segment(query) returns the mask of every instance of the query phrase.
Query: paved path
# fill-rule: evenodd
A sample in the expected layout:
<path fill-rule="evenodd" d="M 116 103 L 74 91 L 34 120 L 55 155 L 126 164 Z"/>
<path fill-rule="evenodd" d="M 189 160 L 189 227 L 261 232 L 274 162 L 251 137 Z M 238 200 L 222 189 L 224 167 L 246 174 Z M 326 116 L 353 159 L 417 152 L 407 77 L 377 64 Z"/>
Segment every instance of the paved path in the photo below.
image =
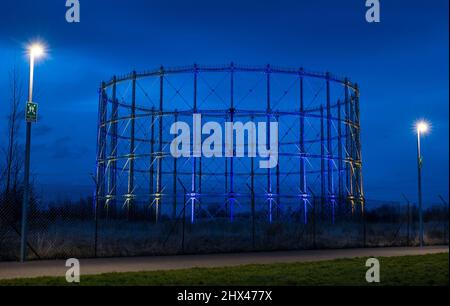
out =
<path fill-rule="evenodd" d="M 89 259 L 81 259 L 81 275 L 88 275 L 115 272 L 133 272 L 167 270 L 183 269 L 197 267 L 217 267 L 236 266 L 250 264 L 258 264 L 304 262 L 321 261 L 345 258 L 368 257 L 387 257 L 411 255 L 419 255 L 449 252 L 448 246 L 432 246 L 434 247 L 416 248 L 386 248 L 364 249 L 324 250 L 297 251 L 229 254 L 198 255 L 121 258 Z M 12 262 L 4 263 L 0 262 L 0 279 L 29 278 L 44 276 L 65 276 L 66 270 L 65 261 L 57 260 L 51 261 L 39 261 L 23 263 Z"/>

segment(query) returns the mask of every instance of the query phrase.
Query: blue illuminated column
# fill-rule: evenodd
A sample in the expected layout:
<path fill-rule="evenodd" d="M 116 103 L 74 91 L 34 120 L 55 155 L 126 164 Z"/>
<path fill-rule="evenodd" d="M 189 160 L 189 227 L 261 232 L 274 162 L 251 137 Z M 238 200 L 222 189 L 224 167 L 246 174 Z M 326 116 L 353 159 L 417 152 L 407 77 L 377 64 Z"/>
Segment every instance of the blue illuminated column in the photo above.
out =
<path fill-rule="evenodd" d="M 271 89 L 270 82 L 271 72 L 270 65 L 267 65 L 266 71 L 267 79 L 267 110 L 266 108 L 267 116 L 267 144 L 271 143 L 270 142 L 270 130 L 271 112 L 272 112 L 271 107 Z M 273 223 L 273 204 L 272 183 L 271 170 L 270 167 L 267 171 L 267 196 L 269 204 L 269 223 Z"/>
<path fill-rule="evenodd" d="M 303 69 L 300 69 L 300 115 L 299 113 L 300 119 L 299 133 L 300 137 L 300 170 L 300 185 L 301 197 L 303 202 L 304 218 L 304 224 L 308 224 L 308 212 L 307 208 L 308 200 L 306 180 L 305 158 L 305 143 L 304 145 L 305 137 L 305 120 L 304 97 L 304 88 Z"/>

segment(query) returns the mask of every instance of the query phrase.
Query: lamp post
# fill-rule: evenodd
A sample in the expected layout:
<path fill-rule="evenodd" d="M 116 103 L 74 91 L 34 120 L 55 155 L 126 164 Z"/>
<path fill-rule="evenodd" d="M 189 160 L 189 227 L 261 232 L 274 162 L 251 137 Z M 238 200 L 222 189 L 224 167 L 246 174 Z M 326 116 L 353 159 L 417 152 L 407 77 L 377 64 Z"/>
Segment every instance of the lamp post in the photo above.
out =
<path fill-rule="evenodd" d="M 27 122 L 26 131 L 26 146 L 25 159 L 23 200 L 22 207 L 22 216 L 21 239 L 21 254 L 20 258 L 21 262 L 25 262 L 27 255 L 27 222 L 30 194 L 29 185 L 30 163 L 31 132 L 32 123 L 37 119 L 37 106 L 33 102 L 33 93 L 34 71 L 35 60 L 44 55 L 44 48 L 39 44 L 34 44 L 29 47 L 28 51 L 30 59 L 29 93 L 26 111 Z"/>
<path fill-rule="evenodd" d="M 418 177 L 418 194 L 419 216 L 419 235 L 420 247 L 423 247 L 424 241 L 423 215 L 422 198 L 422 176 L 421 171 L 422 173 L 423 159 L 421 153 L 421 136 L 429 130 L 429 124 L 424 121 L 420 121 L 416 124 L 417 138 L 417 145 Z"/>

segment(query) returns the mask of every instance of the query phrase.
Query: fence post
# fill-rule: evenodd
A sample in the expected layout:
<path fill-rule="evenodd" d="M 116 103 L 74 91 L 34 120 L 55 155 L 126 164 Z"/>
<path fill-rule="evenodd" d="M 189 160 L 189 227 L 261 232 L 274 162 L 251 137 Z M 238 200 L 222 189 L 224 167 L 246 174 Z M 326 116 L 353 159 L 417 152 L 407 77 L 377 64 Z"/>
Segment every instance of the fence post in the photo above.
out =
<path fill-rule="evenodd" d="M 94 258 L 97 258 L 98 244 L 98 225 L 99 205 L 99 188 L 100 184 L 97 178 L 93 175 L 91 175 L 95 185 L 95 195 L 94 206 L 95 204 L 94 211 L 94 225 L 95 223 L 94 230 Z"/>
<path fill-rule="evenodd" d="M 362 210 L 362 214 L 363 230 L 363 248 L 366 248 L 367 244 L 367 239 L 366 234 L 367 236 L 366 229 L 366 215 L 365 210 Z"/>
<path fill-rule="evenodd" d="M 364 203 L 360 205 L 363 205 L 361 211 L 360 216 L 360 220 L 362 228 L 362 248 L 366 248 L 367 246 L 367 231 L 366 214 L 366 210 L 364 204 Z"/>
<path fill-rule="evenodd" d="M 94 243 L 94 258 L 97 258 L 98 250 L 98 207 L 99 209 L 98 200 L 98 195 L 96 195 L 95 206 L 95 211 L 94 215 L 95 220 L 95 224 Z"/>
<path fill-rule="evenodd" d="M 186 213 L 187 193 L 187 189 L 179 178 L 177 178 L 177 179 L 181 186 L 183 190 L 184 195 L 183 196 L 183 212 L 182 231 L 182 252 L 184 255 L 185 251 L 185 235 L 186 217 Z"/>
<path fill-rule="evenodd" d="M 313 197 L 313 214 L 312 218 L 313 228 L 313 248 L 315 249 L 317 248 L 316 241 L 316 199 L 317 198 Z"/>
<path fill-rule="evenodd" d="M 254 189 L 253 170 L 253 159 L 252 161 L 252 177 L 251 186 L 247 185 L 251 192 L 251 205 L 252 223 L 252 249 L 255 250 L 255 238 L 256 234 L 255 221 L 255 194 Z"/>
<path fill-rule="evenodd" d="M 409 248 L 410 244 L 410 238 L 411 216 L 410 203 L 408 200 L 407 205 L 407 237 L 407 245 Z"/>
<path fill-rule="evenodd" d="M 446 200 L 440 195 L 437 197 L 439 197 L 443 204 L 444 208 L 443 212 L 444 216 L 443 227 L 443 244 L 445 245 L 447 242 L 448 221 L 448 204 Z M 447 217 L 445 219 L 445 216 L 447 213 Z"/>

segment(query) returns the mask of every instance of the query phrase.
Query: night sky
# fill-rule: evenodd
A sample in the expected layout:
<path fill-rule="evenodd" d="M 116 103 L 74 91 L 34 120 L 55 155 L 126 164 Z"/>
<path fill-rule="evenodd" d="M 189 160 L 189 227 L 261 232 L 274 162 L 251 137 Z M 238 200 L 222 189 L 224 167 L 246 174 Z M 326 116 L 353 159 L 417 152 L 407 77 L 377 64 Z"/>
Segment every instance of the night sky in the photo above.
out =
<path fill-rule="evenodd" d="M 8 73 L 15 66 L 19 69 L 26 89 L 28 65 L 25 49 L 28 42 L 39 39 L 48 45 L 49 56 L 37 65 L 34 100 L 40 104 L 40 122 L 33 127 L 32 169 L 41 190 L 64 198 L 70 190 L 76 195 L 93 190 L 90 175 L 95 169 L 98 88 L 102 80 L 109 80 L 112 75 L 157 68 L 161 65 L 172 66 L 199 64 L 225 64 L 230 63 L 300 67 L 315 71 L 330 71 L 338 75 L 345 75 L 359 83 L 361 90 L 361 110 L 365 189 L 368 199 L 401 201 L 401 192 L 416 202 L 416 140 L 412 124 L 422 117 L 432 122 L 432 131 L 423 139 L 424 167 L 424 198 L 429 203 L 437 203 L 439 193 L 448 199 L 449 157 L 449 81 L 448 0 L 418 1 L 382 0 L 381 24 L 370 24 L 365 21 L 365 0 L 336 1 L 332 0 L 257 1 L 233 0 L 200 1 L 192 0 L 163 1 L 141 0 L 113 1 L 81 0 L 81 24 L 68 24 L 65 19 L 65 0 L 2 0 L 0 6 L 0 145 L 4 147 L 6 140 L 5 120 L 8 110 Z"/>

